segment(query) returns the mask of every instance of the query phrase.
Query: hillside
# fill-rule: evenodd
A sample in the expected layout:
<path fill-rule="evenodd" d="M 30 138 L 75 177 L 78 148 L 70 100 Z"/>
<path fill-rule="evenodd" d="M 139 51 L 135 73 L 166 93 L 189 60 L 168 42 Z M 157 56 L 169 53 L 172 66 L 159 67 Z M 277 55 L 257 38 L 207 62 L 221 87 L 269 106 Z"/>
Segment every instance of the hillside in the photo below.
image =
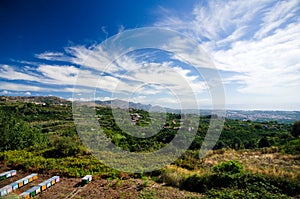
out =
<path fill-rule="evenodd" d="M 73 121 L 71 103 L 55 97 L 17 98 L 12 97 L 0 102 L 0 129 L 1 133 L 0 152 L 0 163 L 2 169 L 16 169 L 22 173 L 36 172 L 47 177 L 51 175 L 59 175 L 63 177 L 62 186 L 58 186 L 53 189 L 56 193 L 67 194 L 71 191 L 80 177 L 90 173 L 94 175 L 95 181 L 84 191 L 78 194 L 78 198 L 82 197 L 86 198 L 88 193 L 102 198 L 104 193 L 106 197 L 151 198 L 245 198 L 286 198 L 299 196 L 300 184 L 300 138 L 291 135 L 292 124 L 273 121 L 258 122 L 247 120 L 226 119 L 223 131 L 214 149 L 203 159 L 198 159 L 198 154 L 209 124 L 210 116 L 199 116 L 199 125 L 195 139 L 188 151 L 184 154 L 174 163 L 154 172 L 141 174 L 125 173 L 109 168 L 91 155 L 91 151 L 83 146 L 78 136 Z M 146 139 L 137 138 L 126 134 L 116 125 L 111 108 L 107 105 L 102 104 L 95 107 L 98 120 L 106 136 L 110 138 L 114 144 L 125 150 L 133 152 L 150 152 L 155 151 L 167 145 L 176 135 L 181 123 L 181 115 L 176 113 L 168 113 L 164 125 L 159 133 Z M 133 125 L 142 126 L 147 126 L 151 120 L 149 113 L 142 109 L 131 108 L 130 113 L 135 117 L 139 116 Z M 39 198 L 46 198 L 50 196 L 41 194 Z M 128 118 L 130 123 L 135 118 Z"/>

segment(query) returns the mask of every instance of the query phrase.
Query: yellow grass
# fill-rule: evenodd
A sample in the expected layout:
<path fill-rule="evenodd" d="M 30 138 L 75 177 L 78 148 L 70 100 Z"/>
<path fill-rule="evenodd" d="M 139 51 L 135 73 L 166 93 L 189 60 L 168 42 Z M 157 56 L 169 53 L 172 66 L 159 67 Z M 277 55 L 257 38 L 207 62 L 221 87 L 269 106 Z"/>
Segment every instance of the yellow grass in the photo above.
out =
<path fill-rule="evenodd" d="M 208 166 L 212 166 L 218 164 L 219 162 L 231 160 L 236 160 L 243 164 L 246 171 L 250 171 L 256 173 L 275 176 L 279 177 L 279 176 L 288 178 L 293 179 L 300 177 L 300 155 L 284 155 L 280 153 L 275 150 L 264 151 L 264 153 L 261 151 L 253 151 L 249 150 L 241 151 L 227 150 L 223 153 L 218 155 L 218 152 L 210 152 L 208 156 L 203 159 L 203 164 Z"/>

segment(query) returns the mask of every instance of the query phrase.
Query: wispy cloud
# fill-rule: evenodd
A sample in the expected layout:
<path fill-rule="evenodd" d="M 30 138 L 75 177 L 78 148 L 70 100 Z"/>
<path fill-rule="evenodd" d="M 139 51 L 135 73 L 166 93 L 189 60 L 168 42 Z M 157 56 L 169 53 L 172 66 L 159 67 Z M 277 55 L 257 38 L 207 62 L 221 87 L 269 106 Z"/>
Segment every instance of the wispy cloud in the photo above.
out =
<path fill-rule="evenodd" d="M 274 31 L 278 28 L 283 25 L 291 19 L 297 21 L 297 11 L 298 13 L 300 8 L 299 5 L 299 1 L 297 0 L 291 0 L 287 1 L 278 1 L 274 6 L 267 9 L 266 10 L 262 19 L 262 21 L 260 25 L 260 30 L 255 33 L 254 37 L 258 39 L 262 38 L 266 36 L 273 31 Z"/>
<path fill-rule="evenodd" d="M 52 52 L 48 50 L 35 56 L 38 62 L 19 61 L 14 65 L 0 65 L 0 89 L 4 95 L 12 91 L 20 91 L 29 93 L 46 91 L 51 92 L 71 92 L 82 94 L 94 91 L 98 89 L 110 93 L 114 93 L 116 97 L 125 97 L 136 96 L 135 101 L 149 103 L 155 99 L 165 104 L 176 104 L 178 96 L 184 103 L 189 104 L 191 99 L 187 97 L 190 90 L 198 97 L 198 103 L 207 103 L 209 96 L 207 83 L 200 73 L 210 69 L 215 65 L 223 77 L 223 82 L 226 88 L 227 101 L 234 103 L 249 103 L 260 100 L 284 103 L 296 103 L 300 97 L 299 89 L 300 85 L 300 2 L 296 0 L 284 1 L 278 0 L 226 1 L 213 0 L 211 1 L 202 1 L 195 5 L 193 9 L 184 13 L 177 13 L 166 8 L 160 8 L 162 15 L 154 25 L 183 33 L 186 37 L 173 37 L 159 49 L 172 53 L 159 56 L 149 50 L 144 52 L 134 51 L 130 53 L 121 54 L 122 49 L 117 42 L 115 46 L 96 43 L 90 46 L 76 45 L 65 48 L 63 52 Z M 124 26 L 119 26 L 119 33 L 124 32 Z M 102 32 L 108 34 L 107 29 L 102 27 Z M 170 98 L 172 92 L 178 95 Z M 151 47 L 151 43 L 143 41 Z M 82 95 L 80 99 L 86 99 Z M 101 95 L 99 99 L 105 99 Z M 118 39 L 118 34 L 114 39 Z"/>
<path fill-rule="evenodd" d="M 7 65 L 4 65 L 0 66 L 0 78 L 2 78 L 10 80 L 24 80 L 35 81 L 39 81 L 39 77 L 28 74 L 24 71 L 23 72 L 17 71 L 17 69 L 11 66 Z"/>
<path fill-rule="evenodd" d="M 36 63 L 35 70 L 32 75 L 29 75 L 19 67 L 2 66 L 6 73 L 3 72 L 2 78 L 9 80 L 10 79 L 28 80 L 27 85 L 23 85 L 19 83 L 10 83 L 2 84 L 2 89 L 17 91 L 53 91 L 82 93 L 93 92 L 93 90 L 98 89 L 112 93 L 116 96 L 125 98 L 134 95 L 142 93 L 144 97 L 138 97 L 134 100 L 141 102 L 153 101 L 159 96 L 168 92 L 178 93 L 182 97 L 190 92 L 201 93 L 206 89 L 206 84 L 194 74 L 191 70 L 182 68 L 178 63 L 176 64 L 172 61 L 153 62 L 143 58 L 151 56 L 146 52 L 142 52 L 143 57 L 137 53 L 131 53 L 131 55 L 124 55 L 119 57 L 112 62 L 107 52 L 97 45 L 92 48 L 86 48 L 82 46 L 77 46 L 67 49 L 65 53 L 54 53 L 48 52 L 36 56 L 41 59 L 49 61 L 53 61 L 53 64 L 49 63 L 45 64 Z M 56 61 L 63 61 L 69 60 L 69 65 L 57 65 Z M 78 87 L 85 87 L 85 89 L 77 89 L 73 90 L 69 87 L 64 86 L 74 86 Z M 30 85 L 30 80 L 41 84 L 38 86 Z M 166 106 L 170 100 L 162 100 Z M 102 64 L 111 63 L 108 68 Z M 147 100 L 146 97 L 153 96 Z M 85 99 L 83 95 L 80 99 Z M 188 98 L 184 101 L 188 102 Z"/>
<path fill-rule="evenodd" d="M 260 100 L 259 96 L 263 96 L 264 100 L 268 94 L 267 100 L 274 102 L 285 100 L 290 103 L 297 102 L 300 96 L 298 91 L 300 87 L 300 20 L 299 12 L 300 2 L 296 0 L 286 1 L 255 1 L 207 1 L 207 6 L 203 2 L 196 5 L 193 10 L 192 14 L 179 17 L 179 13 L 171 13 L 170 11 L 155 25 L 166 27 L 183 32 L 201 43 L 201 47 L 205 49 L 213 60 L 217 68 L 221 71 L 227 71 L 233 74 L 223 78 L 227 86 L 227 95 L 230 101 L 233 97 L 233 93 L 239 93 L 240 100 L 249 103 L 249 99 L 243 98 L 243 94 L 251 94 L 255 100 Z M 288 96 L 290 97 L 282 97 L 282 95 Z"/>

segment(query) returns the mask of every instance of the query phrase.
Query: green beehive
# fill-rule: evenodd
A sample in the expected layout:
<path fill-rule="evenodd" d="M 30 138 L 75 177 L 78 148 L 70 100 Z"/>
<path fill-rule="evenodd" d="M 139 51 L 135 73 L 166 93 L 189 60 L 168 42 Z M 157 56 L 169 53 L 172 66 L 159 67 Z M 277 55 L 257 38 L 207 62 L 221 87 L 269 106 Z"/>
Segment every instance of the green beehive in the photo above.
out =
<path fill-rule="evenodd" d="M 0 177 L 0 181 L 3 180 L 7 179 L 6 178 L 6 176 L 5 175 L 1 175 Z"/>
<path fill-rule="evenodd" d="M 83 186 L 91 182 L 92 180 L 92 175 L 87 175 L 83 177 L 81 182 L 82 186 Z"/>

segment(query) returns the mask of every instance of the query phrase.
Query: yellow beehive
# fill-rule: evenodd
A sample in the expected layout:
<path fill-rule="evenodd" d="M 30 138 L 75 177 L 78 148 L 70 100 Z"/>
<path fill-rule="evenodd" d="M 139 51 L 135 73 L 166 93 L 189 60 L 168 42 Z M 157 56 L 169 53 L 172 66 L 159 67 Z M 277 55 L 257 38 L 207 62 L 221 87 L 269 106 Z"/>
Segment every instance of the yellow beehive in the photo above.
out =
<path fill-rule="evenodd" d="M 19 182 L 19 188 L 23 186 L 23 181 L 21 182 Z"/>
<path fill-rule="evenodd" d="M 30 193 L 26 192 L 25 192 L 20 195 L 22 199 L 29 199 L 30 197 Z"/>
<path fill-rule="evenodd" d="M 46 185 L 43 185 L 41 189 L 42 189 L 42 191 L 46 190 Z"/>

